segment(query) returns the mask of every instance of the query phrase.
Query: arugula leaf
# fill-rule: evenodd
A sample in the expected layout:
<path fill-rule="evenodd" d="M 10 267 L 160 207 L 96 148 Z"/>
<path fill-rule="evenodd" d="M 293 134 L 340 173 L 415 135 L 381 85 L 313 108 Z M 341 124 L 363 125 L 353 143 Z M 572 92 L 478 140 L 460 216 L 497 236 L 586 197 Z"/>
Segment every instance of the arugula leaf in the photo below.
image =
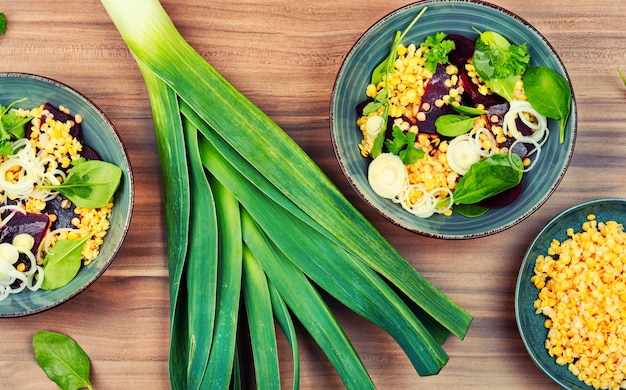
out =
<path fill-rule="evenodd" d="M 7 27 L 7 19 L 5 14 L 4 13 L 0 13 L 0 35 L 2 35 L 6 33 Z"/>
<path fill-rule="evenodd" d="M 425 5 L 408 26 L 403 33 L 396 32 L 389 55 L 374 70 L 371 77 L 371 84 L 378 85 L 382 79 L 382 74 L 390 74 L 393 68 L 393 64 L 396 58 L 397 48 L 401 41 L 427 9 Z M 374 102 L 367 105 L 366 108 L 371 113 L 373 109 L 377 110 L 384 105 L 384 112 L 382 116 L 384 120 L 384 128 L 387 124 L 389 108 L 389 91 L 388 78 L 385 78 L 385 85 L 383 91 L 379 92 Z M 383 146 L 385 142 L 385 132 L 380 132 L 375 140 L 370 154 L 374 158 L 381 154 Z"/>
<path fill-rule="evenodd" d="M 526 43 L 516 46 L 511 44 L 508 40 L 498 33 L 491 31 L 481 33 L 475 44 L 475 51 L 472 58 L 475 69 L 478 74 L 489 88 L 493 91 L 509 101 L 513 100 L 513 95 L 516 83 L 524 72 L 530 61 L 530 56 L 527 52 Z"/>
<path fill-rule="evenodd" d="M 455 137 L 465 134 L 471 130 L 477 118 L 478 117 L 470 117 L 462 115 L 449 114 L 445 114 L 438 117 L 435 122 L 436 132 L 444 136 Z"/>
<path fill-rule="evenodd" d="M 424 157 L 425 153 L 424 151 L 415 147 L 415 141 L 417 134 L 412 132 L 406 132 L 406 133 L 397 126 L 394 126 L 392 132 L 393 139 L 386 141 L 385 145 L 390 153 L 397 154 L 405 165 L 413 164 L 418 160 Z"/>
<path fill-rule="evenodd" d="M 564 143 L 565 133 L 565 127 L 571 110 L 572 98 L 571 90 L 565 78 L 553 70 L 544 66 L 530 68 L 525 72 L 523 77 L 524 83 L 524 90 L 529 102 L 536 111 L 545 116 L 557 120 L 560 131 L 560 143 Z"/>
<path fill-rule="evenodd" d="M 35 334 L 32 342 L 35 357 L 39 365 L 50 379 L 54 382 L 63 390 L 73 390 L 85 388 L 92 390 L 93 387 L 89 379 L 91 364 L 88 356 L 76 341 L 69 337 L 63 334 L 49 331 L 40 331 Z"/>
<path fill-rule="evenodd" d="M 122 174 L 122 170 L 114 164 L 98 160 L 88 160 L 80 163 L 73 168 L 64 182 L 59 185 L 45 185 L 39 186 L 39 188 L 50 189 L 58 191 L 64 195 L 78 206 L 88 208 L 99 208 L 105 206 L 113 196 L 119 185 Z"/>
<path fill-rule="evenodd" d="M 436 72 L 437 63 L 449 64 L 448 54 L 454 47 L 454 42 L 450 40 L 445 40 L 447 34 L 443 32 L 439 32 L 427 37 L 420 47 L 429 49 L 424 54 L 426 61 L 424 67 L 433 73 Z"/>

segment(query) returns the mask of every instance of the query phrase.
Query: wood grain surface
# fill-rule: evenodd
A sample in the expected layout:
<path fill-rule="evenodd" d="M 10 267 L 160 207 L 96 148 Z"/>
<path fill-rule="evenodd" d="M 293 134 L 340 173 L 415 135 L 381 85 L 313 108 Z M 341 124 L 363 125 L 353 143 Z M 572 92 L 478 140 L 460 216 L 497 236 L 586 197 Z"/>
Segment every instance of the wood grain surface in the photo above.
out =
<path fill-rule="evenodd" d="M 187 40 L 230 81 L 275 120 L 303 147 L 348 197 L 404 256 L 425 276 L 475 317 L 465 340 L 451 338 L 445 346 L 451 360 L 438 376 L 418 377 L 401 349 L 382 331 L 338 305 L 333 306 L 379 389 L 554 389 L 559 388 L 534 365 L 525 350 L 516 327 L 514 315 L 514 291 L 517 274 L 524 252 L 536 233 L 557 213 L 580 202 L 603 197 L 623 197 L 626 181 L 624 170 L 626 135 L 626 89 L 617 75 L 616 66 L 626 67 L 626 2 L 611 0 L 496 0 L 492 2 L 521 16 L 546 36 L 562 59 L 572 79 L 579 111 L 578 134 L 574 156 L 566 175 L 554 195 L 531 217 L 501 234 L 468 241 L 445 241 L 424 237 L 399 229 L 367 207 L 356 195 L 340 172 L 331 144 L 329 130 L 329 107 L 334 78 L 345 55 L 363 32 L 380 17 L 409 2 L 393 0 L 310 0 L 301 2 L 290 0 L 163 0 L 164 6 Z M 0 37 L 0 71 L 28 72 L 54 78 L 84 93 L 111 118 L 127 147 L 134 172 L 136 191 L 134 214 L 127 239 L 115 262 L 90 289 L 63 305 L 35 316 L 0 320 L 0 389 L 55 389 L 34 360 L 31 343 L 33 334 L 42 329 L 64 332 L 79 342 L 91 358 L 95 389 L 168 389 L 167 357 L 169 337 L 169 308 L 163 207 L 159 165 L 147 93 L 139 71 L 101 4 L 97 0 L 19 1 L 2 0 L 0 10 L 10 19 L 7 34 Z M 312 340 L 301 332 L 301 389 L 343 389 L 336 372 Z M 290 383 L 291 365 L 286 341 L 279 339 L 285 387 Z"/>

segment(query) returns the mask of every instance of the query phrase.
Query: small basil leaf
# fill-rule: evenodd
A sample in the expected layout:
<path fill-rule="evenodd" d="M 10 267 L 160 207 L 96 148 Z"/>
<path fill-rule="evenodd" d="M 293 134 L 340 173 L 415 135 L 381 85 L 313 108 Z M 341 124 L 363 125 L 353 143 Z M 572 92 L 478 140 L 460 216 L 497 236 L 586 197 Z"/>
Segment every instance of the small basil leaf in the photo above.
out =
<path fill-rule="evenodd" d="M 74 390 L 86 388 L 93 389 L 89 379 L 90 371 L 90 362 L 88 356 L 76 341 L 65 335 L 59 333 L 48 331 L 40 331 L 33 336 L 33 348 L 35 357 L 39 365 L 47 375 L 49 379 L 56 383 L 62 390 Z"/>
<path fill-rule="evenodd" d="M 472 165 L 469 170 L 459 181 L 454 194 L 453 200 L 455 204 L 473 204 L 497 194 L 518 184 L 522 180 L 523 168 L 522 159 L 516 154 L 500 153 L 484 159 L 480 160 Z"/>
<path fill-rule="evenodd" d="M 523 77 L 524 85 L 524 90 L 530 104 L 541 114 L 547 117 L 557 120 L 560 130 L 560 143 L 564 142 L 565 123 L 566 124 L 570 113 L 572 101 L 572 95 L 570 87 L 565 78 L 553 70 L 544 66 L 530 68 L 526 71 Z"/>
<path fill-rule="evenodd" d="M 473 125 L 477 118 L 459 115 L 451 114 L 446 114 L 438 117 L 435 122 L 436 131 L 440 134 L 444 136 L 452 137 L 456 137 L 464 134 L 468 132 L 472 129 Z"/>

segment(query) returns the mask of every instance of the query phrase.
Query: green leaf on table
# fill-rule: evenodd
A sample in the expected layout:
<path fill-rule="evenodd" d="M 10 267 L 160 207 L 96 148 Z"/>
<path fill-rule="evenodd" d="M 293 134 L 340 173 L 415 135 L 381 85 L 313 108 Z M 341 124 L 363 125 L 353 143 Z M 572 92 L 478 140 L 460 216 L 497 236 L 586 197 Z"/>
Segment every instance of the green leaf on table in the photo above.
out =
<path fill-rule="evenodd" d="M 48 331 L 40 331 L 33 336 L 33 348 L 36 360 L 39 365 L 47 375 L 49 379 L 56 383 L 62 390 L 74 390 L 86 388 L 92 390 L 93 387 L 89 379 L 91 365 L 89 358 L 79 344 L 71 338 L 65 335 L 59 333 Z"/>

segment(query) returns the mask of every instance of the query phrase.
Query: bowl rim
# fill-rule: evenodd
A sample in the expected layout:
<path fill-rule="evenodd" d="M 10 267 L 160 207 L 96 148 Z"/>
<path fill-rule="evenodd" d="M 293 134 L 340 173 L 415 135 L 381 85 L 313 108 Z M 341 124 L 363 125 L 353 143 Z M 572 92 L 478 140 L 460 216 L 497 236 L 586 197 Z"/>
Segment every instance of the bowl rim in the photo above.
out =
<path fill-rule="evenodd" d="M 522 259 L 517 276 L 515 287 L 514 300 L 514 310 L 516 325 L 521 340 L 526 350 L 534 364 L 547 376 L 557 384 L 566 389 L 570 389 L 549 366 L 543 364 L 529 340 L 529 333 L 522 323 L 522 317 L 530 312 L 533 308 L 525 307 L 521 307 L 520 296 L 524 283 L 531 283 L 524 278 L 525 271 L 531 267 L 531 262 L 534 261 L 530 256 L 539 242 L 560 220 L 569 215 L 580 211 L 586 208 L 594 208 L 607 204 L 618 204 L 626 207 L 626 199 L 622 198 L 599 198 L 586 201 L 569 207 L 558 213 L 545 224 L 535 236 L 529 245 Z M 594 389 L 581 381 L 580 384 L 580 389 Z"/>
<path fill-rule="evenodd" d="M 85 283 L 80 287 L 65 297 L 49 304 L 31 310 L 9 313 L 0 313 L 0 318 L 12 318 L 28 316 L 46 311 L 58 306 L 70 300 L 89 288 L 96 282 L 109 267 L 117 256 L 128 234 L 132 217 L 135 199 L 134 180 L 133 172 L 127 148 L 123 142 L 116 127 L 105 113 L 90 99 L 85 95 L 67 84 L 46 76 L 25 72 L 0 72 L 0 79 L 10 78 L 21 79 L 29 79 L 39 81 L 48 84 L 66 91 L 74 95 L 98 115 L 111 131 L 116 145 L 120 149 L 126 170 L 125 174 L 128 185 L 128 213 L 122 225 L 120 238 L 112 250 L 110 257 L 94 275 Z"/>
<path fill-rule="evenodd" d="M 392 223 L 409 231 L 431 238 L 461 240 L 485 237 L 504 231 L 520 223 L 539 209 L 554 193 L 563 179 L 572 159 L 577 136 L 578 119 L 576 98 L 572 82 L 568 72 L 561 58 L 552 45 L 538 29 L 518 15 L 500 6 L 481 0 L 420 0 L 403 6 L 388 13 L 366 29 L 352 45 L 344 57 L 338 71 L 331 91 L 329 124 L 330 134 L 333 150 L 339 166 L 345 178 L 362 201 L 372 208 L 380 215 Z M 541 198 L 538 202 L 518 217 L 498 227 L 474 233 L 456 234 L 439 233 L 411 226 L 397 220 L 383 211 L 367 198 L 350 176 L 335 136 L 335 125 L 336 121 L 334 109 L 337 99 L 337 92 L 339 88 L 339 82 L 355 49 L 364 41 L 373 30 L 398 14 L 408 10 L 434 3 L 453 3 L 472 4 L 493 9 L 519 22 L 539 37 L 559 65 L 570 88 L 572 100 L 569 120 L 571 124 L 571 147 L 566 151 L 565 160 L 556 180 L 550 188 Z"/>

